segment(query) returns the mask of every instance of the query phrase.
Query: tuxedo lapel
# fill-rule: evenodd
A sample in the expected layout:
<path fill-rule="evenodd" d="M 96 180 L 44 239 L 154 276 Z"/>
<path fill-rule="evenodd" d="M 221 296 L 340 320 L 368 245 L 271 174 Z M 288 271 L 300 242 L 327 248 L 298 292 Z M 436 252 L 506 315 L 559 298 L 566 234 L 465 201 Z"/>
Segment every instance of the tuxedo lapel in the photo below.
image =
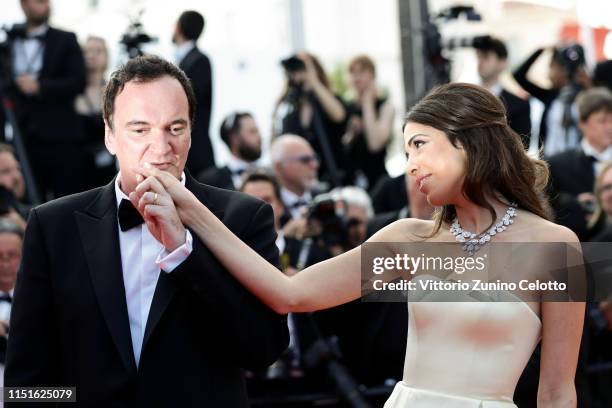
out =
<path fill-rule="evenodd" d="M 137 371 L 131 339 L 126 298 L 123 279 L 118 230 L 116 198 L 113 179 L 111 183 L 101 189 L 99 194 L 89 207 L 83 212 L 76 212 L 75 215 L 94 290 L 101 310 L 116 347 L 127 370 L 133 373 Z"/>
<path fill-rule="evenodd" d="M 172 273 L 168 274 L 162 270 L 158 279 L 147 321 L 145 331 L 142 348 L 143 355 L 149 339 L 170 303 L 178 290 L 177 284 L 171 277 Z M 206 205 L 213 205 L 209 201 L 207 195 L 198 182 L 185 170 L 186 183 L 185 187 L 195 194 L 198 199 Z M 219 218 L 223 214 L 222 210 L 210 208 Z"/>
<path fill-rule="evenodd" d="M 186 72 L 190 70 L 192 66 L 198 58 L 200 53 L 197 47 L 193 47 L 187 54 L 179 64 L 179 66 L 182 70 Z"/>

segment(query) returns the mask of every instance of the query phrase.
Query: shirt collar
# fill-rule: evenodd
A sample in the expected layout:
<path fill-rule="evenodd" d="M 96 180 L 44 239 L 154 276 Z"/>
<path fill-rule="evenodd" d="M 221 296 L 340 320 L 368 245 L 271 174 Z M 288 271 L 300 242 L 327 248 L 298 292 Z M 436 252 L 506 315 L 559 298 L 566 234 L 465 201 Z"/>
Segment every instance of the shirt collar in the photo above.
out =
<path fill-rule="evenodd" d="M 47 32 L 49 28 L 48 24 L 44 24 L 30 32 L 26 34 L 26 39 L 32 38 L 35 37 L 40 37 L 44 36 Z"/>
<path fill-rule="evenodd" d="M 120 186 L 121 172 L 119 171 L 115 179 L 115 189 L 117 206 L 118 208 L 120 204 L 122 199 L 128 199 L 129 201 L 129 197 L 121 190 Z M 186 179 L 184 174 L 186 173 L 182 172 L 180 181 L 183 186 L 185 186 Z"/>
<path fill-rule="evenodd" d="M 282 187 L 281 190 L 281 198 L 284 204 L 289 207 L 299 200 L 301 200 L 307 203 L 311 201 L 312 196 L 310 191 L 306 190 L 302 196 L 299 196 L 286 188 Z"/>
<path fill-rule="evenodd" d="M 233 173 L 244 170 L 251 166 L 252 164 L 237 157 L 232 154 L 231 153 L 227 161 L 227 166 L 230 170 Z"/>
<path fill-rule="evenodd" d="M 612 146 L 610 146 L 602 152 L 598 152 L 588 141 L 587 139 L 583 137 L 580 143 L 583 151 L 585 155 L 593 157 L 598 161 L 612 161 Z"/>
<path fill-rule="evenodd" d="M 195 46 L 195 42 L 192 40 L 188 41 L 176 46 L 175 51 L 175 58 L 177 63 L 180 63 L 186 56 Z"/>

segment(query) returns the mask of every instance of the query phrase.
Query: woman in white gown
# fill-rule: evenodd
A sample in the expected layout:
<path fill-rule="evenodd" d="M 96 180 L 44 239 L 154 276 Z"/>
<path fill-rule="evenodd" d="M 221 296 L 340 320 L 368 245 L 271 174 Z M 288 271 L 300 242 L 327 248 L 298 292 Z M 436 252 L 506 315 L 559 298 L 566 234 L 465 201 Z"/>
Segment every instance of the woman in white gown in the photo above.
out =
<path fill-rule="evenodd" d="M 450 84 L 436 88 L 409 111 L 403 130 L 410 174 L 431 204 L 439 209 L 432 221 L 409 219 L 399 220 L 375 234 L 368 242 L 456 242 L 456 231 L 484 231 L 476 237 L 483 237 L 510 210 L 513 222 L 504 232 L 486 238 L 492 242 L 565 242 L 576 247 L 578 241 L 572 231 L 548 221 L 548 207 L 543 191 L 548 172 L 543 162 L 529 158 L 524 152 L 520 137 L 508 127 L 503 106 L 495 96 L 477 85 Z M 539 408 L 577 407 L 574 378 L 583 323 L 584 303 L 580 302 L 521 302 L 479 303 L 409 302 L 409 324 L 404 377 L 396 386 L 385 407 L 448 408 L 510 408 L 516 383 L 538 342 L 542 342 L 538 403 Z M 312 266 L 291 277 L 282 274 L 234 235 L 176 179 L 159 169 L 140 169 L 144 179 L 130 197 L 148 222 L 155 222 L 155 215 L 146 209 L 149 204 L 175 206 L 183 223 L 189 227 L 239 281 L 265 303 L 279 313 L 314 311 L 332 307 L 359 298 L 361 294 L 361 248 L 356 248 L 344 254 Z M 548 262 L 543 253 L 541 259 L 530 259 L 531 263 Z M 270 206 L 262 206 L 261 210 L 271 214 Z M 450 228 L 456 219 L 456 229 Z"/>

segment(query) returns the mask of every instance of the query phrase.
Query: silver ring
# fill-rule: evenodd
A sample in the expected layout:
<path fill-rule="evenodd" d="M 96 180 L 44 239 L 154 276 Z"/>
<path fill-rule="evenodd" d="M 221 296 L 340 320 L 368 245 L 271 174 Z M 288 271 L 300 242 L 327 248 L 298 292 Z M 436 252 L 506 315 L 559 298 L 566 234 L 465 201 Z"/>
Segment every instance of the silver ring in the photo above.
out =
<path fill-rule="evenodd" d="M 156 205 L 157 205 L 158 195 L 158 193 L 154 193 L 153 204 Z"/>

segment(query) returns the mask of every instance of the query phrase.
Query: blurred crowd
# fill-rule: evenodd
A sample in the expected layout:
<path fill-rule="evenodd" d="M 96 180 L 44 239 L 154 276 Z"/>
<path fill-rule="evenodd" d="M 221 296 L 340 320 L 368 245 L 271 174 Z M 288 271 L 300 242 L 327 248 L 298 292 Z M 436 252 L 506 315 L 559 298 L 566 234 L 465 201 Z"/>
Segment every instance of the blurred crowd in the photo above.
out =
<path fill-rule="evenodd" d="M 357 55 L 348 63 L 349 95 L 336 93 L 321 62 L 311 53 L 301 52 L 282 61 L 286 82 L 273 109 L 273 132 L 270 145 L 264 145 L 256 118 L 249 112 L 228 112 L 219 129 L 210 129 L 213 77 L 210 60 L 196 45 L 206 26 L 202 14 L 188 10 L 179 16 L 172 37 L 175 47 L 175 62 L 192 80 L 198 103 L 187 170 L 203 183 L 252 195 L 273 206 L 281 270 L 294 275 L 305 267 L 358 246 L 378 230 L 396 220 L 408 217 L 429 219 L 434 211 L 406 174 L 390 178 L 385 163 L 393 136 L 396 112 L 389 95 L 378 87 L 376 64 L 368 55 Z M 0 363 L 4 357 L 11 297 L 19 262 L 25 221 L 32 205 L 111 182 L 116 173 L 115 161 L 104 146 L 105 125 L 101 113 L 109 59 L 106 42 L 95 35 L 78 44 L 75 34 L 49 26 L 50 5 L 48 0 L 20 0 L 27 20 L 11 29 L 8 45 L 1 52 L 0 90 L 5 108 L 0 114 L 0 218 Z M 503 87 L 499 77 L 508 70 L 508 52 L 503 40 L 491 37 L 474 45 L 481 84 L 505 102 L 509 124 L 522 139 L 526 149 L 535 144 L 550 166 L 551 177 L 548 192 L 558 223 L 570 227 L 582 241 L 612 242 L 612 61 L 602 61 L 595 67 L 586 66 L 583 48 L 576 43 L 535 51 L 512 74 L 524 92 L 517 96 Z M 331 360 L 343 365 L 356 383 L 372 387 L 400 379 L 407 328 L 407 311 L 404 304 L 355 302 L 327 311 L 289 316 L 291 343 L 284 357 L 263 373 L 250 373 L 255 406 L 265 406 L 265 398 L 256 399 L 264 381 L 302 379 L 324 389 L 326 368 Z M 611 407 L 612 357 L 612 302 L 590 303 L 576 382 L 583 407 Z M 534 406 L 537 383 L 537 350 L 519 385 L 515 399 L 519 407 Z M 530 78 L 531 65 L 548 54 L 550 88 L 541 87 Z M 219 137 L 231 152 L 225 165 L 217 167 L 210 139 Z M 544 103 L 543 116 L 533 121 L 528 96 Z M 270 166 L 260 165 L 263 151 L 269 152 Z"/>

